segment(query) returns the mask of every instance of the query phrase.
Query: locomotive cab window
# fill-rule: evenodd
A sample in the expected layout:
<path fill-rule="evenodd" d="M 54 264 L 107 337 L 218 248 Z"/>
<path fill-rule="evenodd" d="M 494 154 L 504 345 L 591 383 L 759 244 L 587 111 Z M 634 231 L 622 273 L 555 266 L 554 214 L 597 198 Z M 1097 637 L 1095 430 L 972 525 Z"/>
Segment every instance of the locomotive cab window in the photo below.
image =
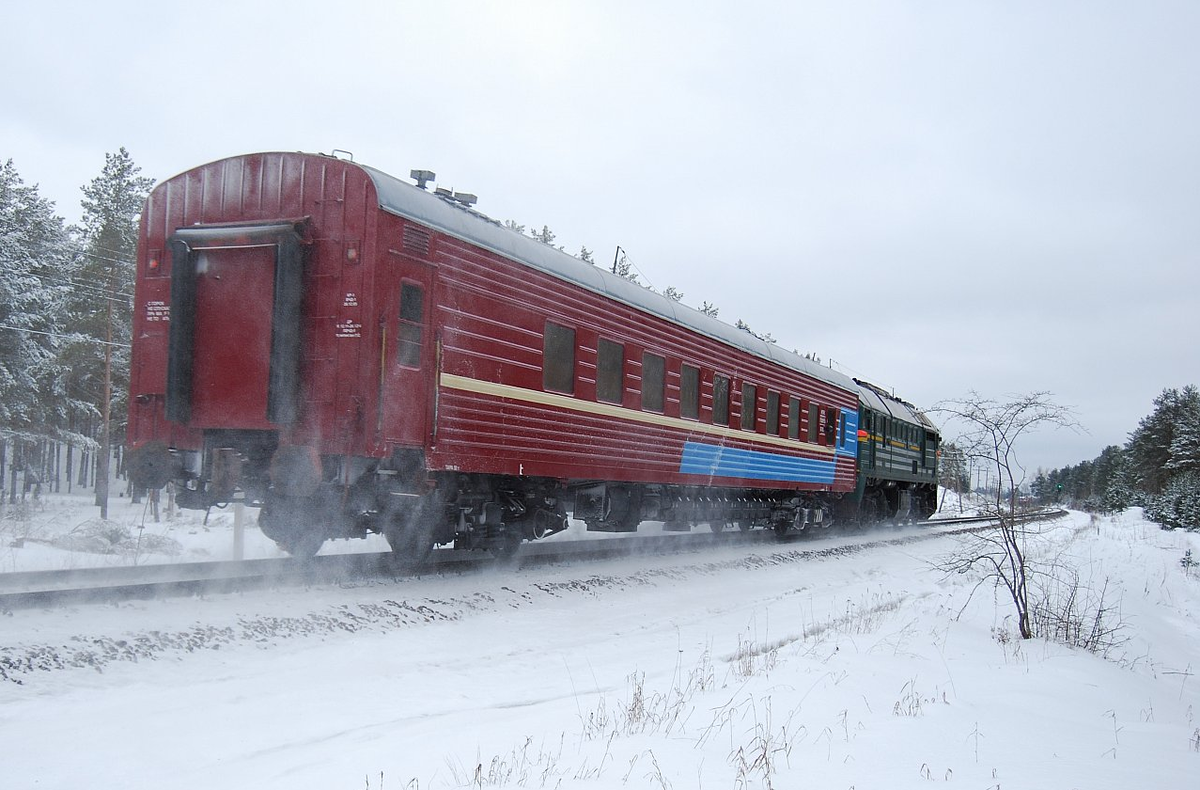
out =
<path fill-rule="evenodd" d="M 653 354 L 647 352 L 643 354 L 642 377 L 642 409 L 648 411 L 662 412 L 664 404 L 665 358 L 661 356 Z"/>
<path fill-rule="evenodd" d="M 730 382 L 727 377 L 717 374 L 713 377 L 713 414 L 712 423 L 718 425 L 729 425 L 729 390 Z"/>
<path fill-rule="evenodd" d="M 699 411 L 700 372 L 698 368 L 683 363 L 681 370 L 680 393 L 680 417 L 691 419 L 698 419 Z"/>
<path fill-rule="evenodd" d="M 401 286 L 397 359 L 398 364 L 408 367 L 419 367 L 422 342 L 423 302 L 423 290 L 421 286 L 405 282 Z"/>
<path fill-rule="evenodd" d="M 545 390 L 570 394 L 574 394 L 575 372 L 575 330 L 547 322 L 544 330 L 543 385 Z"/>
<path fill-rule="evenodd" d="M 597 354 L 597 367 L 596 396 L 598 401 L 619 404 L 623 402 L 624 375 L 624 349 L 623 345 L 601 338 L 598 345 Z"/>

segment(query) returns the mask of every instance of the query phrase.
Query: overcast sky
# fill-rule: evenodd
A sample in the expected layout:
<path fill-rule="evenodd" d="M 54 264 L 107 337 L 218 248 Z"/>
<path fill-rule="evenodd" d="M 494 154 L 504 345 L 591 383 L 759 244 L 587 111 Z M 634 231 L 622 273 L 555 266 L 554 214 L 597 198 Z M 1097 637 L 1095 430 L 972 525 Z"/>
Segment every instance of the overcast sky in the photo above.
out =
<path fill-rule="evenodd" d="M 8 4 L 1 34 L 0 153 L 70 221 L 78 220 L 80 187 L 99 173 L 106 153 L 125 146 L 146 175 L 160 180 L 214 159 L 261 150 L 350 151 L 356 160 L 402 177 L 415 167 L 437 171 L 439 185 L 479 194 L 478 208 L 493 217 L 551 229 L 570 253 L 584 245 L 609 266 L 618 244 L 653 287 L 681 289 L 688 305 L 711 301 L 730 324 L 740 318 L 789 349 L 812 353 L 924 407 L 974 390 L 991 397 L 1045 390 L 1073 409 L 1087 433 L 1040 433 L 1021 446 L 1028 467 L 1073 465 L 1125 440 L 1162 388 L 1200 382 L 1196 311 L 1200 303 L 1200 3 L 913 0 L 902 2 L 532 0 L 429 2 L 63 2 Z"/>

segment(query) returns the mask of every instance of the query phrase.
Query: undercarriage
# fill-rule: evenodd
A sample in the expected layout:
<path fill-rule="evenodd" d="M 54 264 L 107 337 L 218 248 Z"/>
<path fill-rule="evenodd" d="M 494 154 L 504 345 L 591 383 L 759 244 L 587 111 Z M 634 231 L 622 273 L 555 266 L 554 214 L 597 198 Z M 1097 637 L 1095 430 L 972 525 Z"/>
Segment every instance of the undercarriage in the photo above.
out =
<path fill-rule="evenodd" d="M 840 523 L 919 519 L 931 513 L 934 495 L 921 486 L 869 480 L 860 503 L 852 497 L 826 492 L 700 487 L 605 481 L 560 481 L 555 479 L 426 471 L 420 451 L 401 451 L 386 459 L 318 455 L 308 446 L 279 446 L 272 433 L 248 431 L 211 432 L 204 452 L 169 450 L 161 444 L 141 447 L 131 460 L 131 480 L 140 487 L 157 488 L 173 481 L 179 506 L 206 510 L 235 501 L 262 508 L 257 522 L 264 533 L 291 555 L 307 558 L 317 553 L 326 540 L 383 534 L 400 563 L 418 566 L 436 545 L 451 545 L 456 549 L 489 551 L 501 557 L 513 554 L 523 542 L 541 539 L 567 529 L 571 514 L 592 532 L 634 532 L 643 521 L 661 521 L 665 531 L 684 532 L 705 524 L 713 531 L 767 529 L 781 536 Z"/>

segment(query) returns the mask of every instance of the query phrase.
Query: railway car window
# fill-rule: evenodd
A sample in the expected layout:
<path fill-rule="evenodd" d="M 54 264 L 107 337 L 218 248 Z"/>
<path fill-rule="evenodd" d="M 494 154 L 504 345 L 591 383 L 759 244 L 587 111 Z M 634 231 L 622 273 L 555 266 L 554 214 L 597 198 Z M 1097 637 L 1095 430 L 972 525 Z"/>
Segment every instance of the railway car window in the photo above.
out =
<path fill-rule="evenodd" d="M 713 424 L 729 425 L 729 378 L 718 374 L 713 378 Z"/>
<path fill-rule="evenodd" d="M 543 360 L 544 390 L 574 394 L 575 370 L 575 330 L 546 322 L 544 334 L 544 355 Z"/>
<path fill-rule="evenodd" d="M 840 431 L 839 446 L 845 447 L 846 443 L 846 424 L 844 419 L 840 419 L 839 422 Z"/>
<path fill-rule="evenodd" d="M 664 357 L 647 352 L 643 354 L 642 379 L 642 410 L 663 412 L 664 399 L 665 361 Z"/>
<path fill-rule="evenodd" d="M 742 430 L 754 430 L 756 419 L 756 387 L 751 384 L 743 384 L 742 389 L 741 426 Z"/>
<path fill-rule="evenodd" d="M 767 391 L 767 398 L 766 431 L 768 435 L 777 435 L 779 431 L 779 393 L 772 391 Z"/>
<path fill-rule="evenodd" d="M 401 366 L 418 367 L 420 363 L 420 354 L 422 342 L 423 290 L 420 286 L 410 283 L 402 283 L 400 304 L 397 361 Z"/>
<path fill-rule="evenodd" d="M 814 444 L 818 442 L 819 428 L 819 411 L 820 407 L 817 404 L 809 402 L 808 442 Z"/>
<path fill-rule="evenodd" d="M 624 374 L 624 349 L 623 345 L 601 338 L 598 345 L 597 354 L 597 400 L 606 402 L 619 404 L 623 402 Z"/>
<path fill-rule="evenodd" d="M 700 370 L 684 363 L 681 368 L 680 399 L 680 417 L 698 420 L 699 412 L 699 390 Z"/>
<path fill-rule="evenodd" d="M 825 442 L 826 446 L 834 445 L 837 437 L 837 430 L 838 414 L 831 409 L 826 409 Z"/>
<path fill-rule="evenodd" d="M 800 423 L 801 419 L 800 400 L 792 396 L 789 400 L 788 423 L 788 438 L 794 440 L 799 438 Z"/>

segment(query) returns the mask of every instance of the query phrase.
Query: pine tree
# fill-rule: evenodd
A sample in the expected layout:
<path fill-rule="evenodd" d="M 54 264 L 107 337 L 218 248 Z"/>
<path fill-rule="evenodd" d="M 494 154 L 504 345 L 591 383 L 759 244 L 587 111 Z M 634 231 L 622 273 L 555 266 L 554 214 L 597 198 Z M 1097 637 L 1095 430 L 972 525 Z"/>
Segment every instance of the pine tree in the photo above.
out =
<path fill-rule="evenodd" d="M 1039 469 L 1035 477 L 1030 486 L 1030 490 L 1033 497 L 1040 503 L 1047 503 L 1051 497 L 1051 484 L 1044 471 Z"/>
<path fill-rule="evenodd" d="M 154 179 L 144 178 L 124 147 L 114 154 L 106 154 L 103 172 L 83 188 L 83 252 L 72 274 L 75 287 L 70 309 L 74 333 L 64 348 L 64 359 L 71 365 L 71 387 L 87 396 L 101 417 L 99 435 L 96 499 L 102 517 L 107 518 L 108 466 L 111 444 L 123 441 L 127 403 L 130 340 L 138 217 Z"/>
<path fill-rule="evenodd" d="M 739 329 L 748 333 L 755 337 L 768 343 L 775 343 L 776 341 L 774 337 L 769 333 L 759 333 L 753 330 L 747 323 L 740 319 L 737 319 L 735 326 Z"/>
<path fill-rule="evenodd" d="M 1114 445 L 1105 448 L 1092 464 L 1091 496 L 1092 502 L 1096 508 L 1106 511 L 1117 509 L 1111 506 L 1116 501 L 1127 498 L 1127 494 L 1123 494 L 1119 492 L 1111 493 L 1118 485 L 1117 478 L 1122 467 L 1124 452 L 1120 447 Z"/>
<path fill-rule="evenodd" d="M 62 276 L 72 245 L 61 218 L 54 214 L 53 204 L 39 196 L 36 187 L 25 186 L 10 159 L 0 169 L 0 352 L 0 427 L 6 435 L 29 440 L 54 436 L 63 426 L 59 418 L 64 404 L 57 383 L 56 351 L 62 326 L 62 309 L 68 286 Z"/>
<path fill-rule="evenodd" d="M 663 292 L 663 295 L 667 298 L 675 302 L 680 302 L 685 294 L 672 286 L 668 286 Z"/>
<path fill-rule="evenodd" d="M 719 308 L 706 300 L 705 299 L 699 309 L 701 313 L 715 318 L 718 317 L 719 312 Z"/>
<path fill-rule="evenodd" d="M 1154 411 L 1140 422 L 1137 429 L 1131 434 L 1128 448 L 1131 476 L 1137 487 L 1149 495 L 1156 495 L 1164 491 L 1170 478 L 1170 471 L 1167 467 L 1176 430 L 1188 408 L 1186 402 L 1200 397 L 1195 387 L 1188 386 L 1182 393 L 1176 389 L 1166 389 L 1154 400 Z"/>
<path fill-rule="evenodd" d="M 1167 528 L 1184 528 L 1190 530 L 1200 530 L 1200 473 L 1189 471 L 1172 478 L 1162 494 L 1152 497 L 1146 502 L 1145 509 L 1148 517 Z"/>
<path fill-rule="evenodd" d="M 556 238 L 556 234 L 551 231 L 547 225 L 543 225 L 541 232 L 531 231 L 530 233 L 531 237 L 541 242 L 550 246 L 554 246 L 553 243 Z"/>
<path fill-rule="evenodd" d="M 1190 472 L 1200 472 L 1200 394 L 1194 386 L 1188 386 L 1180 394 L 1177 419 L 1174 425 L 1174 432 L 1169 447 L 1169 456 L 1164 467 L 1172 479 L 1178 475 Z"/>
<path fill-rule="evenodd" d="M 638 284 L 639 277 L 633 270 L 633 266 L 622 249 L 618 247 L 618 257 L 614 264 L 614 273 L 623 278 L 628 280 L 633 283 Z"/>
<path fill-rule="evenodd" d="M 1107 486 L 1101 494 L 1101 506 L 1105 511 L 1114 512 L 1137 504 L 1140 500 L 1131 483 L 1127 451 L 1122 450 L 1116 458 L 1112 473 Z"/>

